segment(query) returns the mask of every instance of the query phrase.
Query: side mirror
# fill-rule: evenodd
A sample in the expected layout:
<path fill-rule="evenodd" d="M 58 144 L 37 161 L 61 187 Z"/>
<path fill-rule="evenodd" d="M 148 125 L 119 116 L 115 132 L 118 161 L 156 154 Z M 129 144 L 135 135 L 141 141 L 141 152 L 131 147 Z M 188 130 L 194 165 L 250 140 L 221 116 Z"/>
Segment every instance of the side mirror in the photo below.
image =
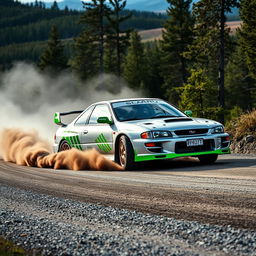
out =
<path fill-rule="evenodd" d="M 192 111 L 191 110 L 187 110 L 184 112 L 187 116 L 191 117 L 192 115 Z"/>
<path fill-rule="evenodd" d="M 113 124 L 113 122 L 111 119 L 110 121 L 108 117 L 100 117 L 97 119 L 97 123 L 106 124 L 111 124 L 109 125 Z"/>
<path fill-rule="evenodd" d="M 56 112 L 54 115 L 54 120 L 55 124 L 59 125 L 63 125 L 61 121 L 61 117 L 59 112 Z"/>

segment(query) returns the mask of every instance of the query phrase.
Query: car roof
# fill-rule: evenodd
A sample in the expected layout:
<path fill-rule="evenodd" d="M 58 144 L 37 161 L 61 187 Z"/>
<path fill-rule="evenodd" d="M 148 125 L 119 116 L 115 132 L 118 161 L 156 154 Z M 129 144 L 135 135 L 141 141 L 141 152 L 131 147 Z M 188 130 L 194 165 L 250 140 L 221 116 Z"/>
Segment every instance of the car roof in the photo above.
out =
<path fill-rule="evenodd" d="M 156 98 L 128 98 L 124 99 L 120 99 L 112 100 L 97 102 L 93 104 L 97 104 L 108 103 L 113 103 L 127 101 L 142 100 L 160 100 L 164 101 L 162 99 Z"/>

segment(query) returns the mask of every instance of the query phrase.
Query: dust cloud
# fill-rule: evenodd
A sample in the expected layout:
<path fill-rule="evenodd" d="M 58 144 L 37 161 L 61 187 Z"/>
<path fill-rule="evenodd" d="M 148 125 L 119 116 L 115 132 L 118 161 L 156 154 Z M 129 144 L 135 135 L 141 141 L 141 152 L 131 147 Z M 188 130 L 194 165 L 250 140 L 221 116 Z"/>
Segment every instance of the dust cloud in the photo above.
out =
<path fill-rule="evenodd" d="M 35 129 L 39 132 L 40 136 L 52 142 L 54 134 L 57 128 L 53 121 L 53 116 L 54 112 L 63 112 L 75 110 L 83 110 L 91 104 L 98 101 L 125 98 L 140 97 L 142 93 L 133 91 L 127 87 L 124 81 L 120 81 L 117 77 L 108 74 L 104 75 L 104 90 L 98 90 L 102 82 L 102 78 L 96 77 L 84 83 L 80 81 L 71 73 L 64 73 L 55 77 L 51 77 L 43 74 L 32 65 L 24 63 L 18 63 L 10 70 L 0 75 L 0 129 L 17 127 L 27 130 Z M 73 120 L 76 117 L 72 116 Z"/>
<path fill-rule="evenodd" d="M 105 74 L 103 78 L 96 77 L 84 83 L 71 73 L 67 72 L 54 77 L 43 74 L 33 65 L 25 63 L 16 63 L 11 70 L 0 74 L 0 137 L 2 142 L 0 148 L 0 158 L 23 165 L 42 167 L 46 166 L 56 168 L 63 167 L 77 170 L 88 166 L 93 169 L 102 169 L 102 162 L 108 170 L 110 163 L 96 151 L 90 152 L 80 152 L 74 149 L 58 154 L 52 154 L 51 146 L 53 143 L 54 134 L 58 127 L 54 124 L 53 119 L 54 112 L 63 112 L 77 110 L 83 110 L 91 104 L 98 101 L 124 98 L 141 97 L 142 93 L 133 91 L 127 87 L 123 81 L 112 75 Z M 72 119 L 66 121 L 70 121 L 76 117 L 72 115 Z M 93 166 L 91 159 L 95 162 Z M 39 138 L 38 133 L 42 139 Z"/>
<path fill-rule="evenodd" d="M 74 149 L 53 154 L 51 151 L 50 146 L 48 142 L 41 139 L 36 132 L 25 132 L 20 129 L 14 129 L 5 129 L 2 133 L 0 144 L 0 148 L 2 149 L 3 159 L 6 161 L 18 164 L 18 165 L 34 167 L 45 168 L 64 169 L 77 170 L 114 170 L 119 171 L 123 170 L 121 166 L 107 159 L 102 155 L 95 150 L 89 150 L 83 152 L 73 148 Z"/>

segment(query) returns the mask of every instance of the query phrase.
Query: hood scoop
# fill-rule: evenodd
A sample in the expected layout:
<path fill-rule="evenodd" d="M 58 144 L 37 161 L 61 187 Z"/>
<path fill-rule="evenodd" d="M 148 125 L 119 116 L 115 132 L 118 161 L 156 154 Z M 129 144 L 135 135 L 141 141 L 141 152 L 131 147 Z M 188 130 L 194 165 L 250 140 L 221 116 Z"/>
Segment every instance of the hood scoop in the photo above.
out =
<path fill-rule="evenodd" d="M 153 125 L 153 123 L 144 123 L 144 125 Z"/>
<path fill-rule="evenodd" d="M 174 118 L 173 119 L 169 119 L 163 120 L 167 123 L 174 122 L 179 122 L 190 121 L 194 121 L 190 118 Z"/>

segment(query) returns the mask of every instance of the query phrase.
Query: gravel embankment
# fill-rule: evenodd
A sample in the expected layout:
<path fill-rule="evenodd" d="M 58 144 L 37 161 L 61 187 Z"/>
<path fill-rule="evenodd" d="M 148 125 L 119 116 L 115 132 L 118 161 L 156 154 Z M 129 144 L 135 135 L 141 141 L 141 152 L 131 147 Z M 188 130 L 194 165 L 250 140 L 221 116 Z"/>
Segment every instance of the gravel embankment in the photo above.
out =
<path fill-rule="evenodd" d="M 146 215 L 137 212 L 72 201 L 34 193 L 0 184 L 0 235 L 9 239 L 25 248 L 39 251 L 44 255 L 251 255 L 256 255 L 256 232 L 252 231 L 212 225 L 206 225 L 195 222 L 177 220 L 165 217 Z"/>

